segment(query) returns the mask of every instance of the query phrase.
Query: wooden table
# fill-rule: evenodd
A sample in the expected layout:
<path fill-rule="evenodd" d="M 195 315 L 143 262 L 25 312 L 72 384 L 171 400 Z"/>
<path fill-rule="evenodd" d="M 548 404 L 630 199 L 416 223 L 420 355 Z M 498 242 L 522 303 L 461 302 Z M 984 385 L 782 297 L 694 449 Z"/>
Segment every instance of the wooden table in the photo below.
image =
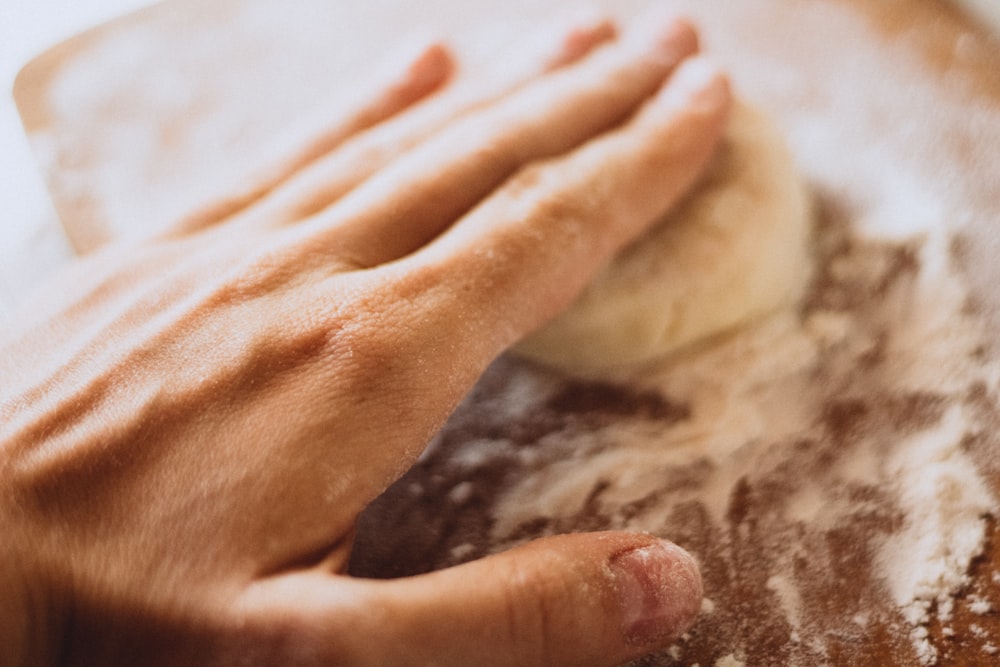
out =
<path fill-rule="evenodd" d="M 672 3 L 703 25 L 706 47 L 730 69 L 739 92 L 776 118 L 816 196 L 817 277 L 803 304 L 748 336 L 765 347 L 769 334 L 807 342 L 810 356 L 789 377 L 768 376 L 748 395 L 758 415 L 785 415 L 772 404 L 785 399 L 795 429 L 749 418 L 702 375 L 698 354 L 683 355 L 654 372 L 604 383 L 574 381 L 505 357 L 492 367 L 416 468 L 371 509 L 362 522 L 353 570 L 368 576 L 400 576 L 442 567 L 552 532 L 628 527 L 655 530 L 691 549 L 702 560 L 709 602 L 701 622 L 681 643 L 641 664 L 926 664 L 985 665 L 1000 659 L 999 540 L 992 505 L 981 519 L 986 543 L 951 596 L 953 613 L 915 622 L 893 597 L 885 545 L 913 527 L 914 514 L 893 486 L 892 467 L 959 409 L 961 452 L 995 496 L 1000 493 L 1000 408 L 991 374 L 999 357 L 992 333 L 1000 326 L 1000 234 L 1000 46 L 951 5 L 930 0 L 715 0 Z M 524 32 L 579 10 L 580 3 L 512 0 L 496 5 L 440 0 L 420 3 L 418 19 L 393 2 L 345 3 L 293 0 L 277 11 L 265 0 L 173 0 L 70 41 L 31 63 L 18 82 L 17 101 L 43 162 L 58 210 L 77 250 L 87 251 L 117 237 L 146 234 L 246 179 L 286 138 L 289 125 L 306 133 L 333 93 L 348 95 L 383 53 L 408 37 L 433 29 L 455 43 L 470 71 L 486 77 Z M 962 284 L 960 316 L 984 328 L 964 358 L 934 357 L 939 347 L 912 349 L 900 324 L 927 294 L 927 251 L 944 242 L 949 275 Z M 731 447 L 681 459 L 649 447 L 658 438 L 673 442 L 696 422 L 714 428 L 725 421 Z M 726 340 L 714 353 L 766 359 L 780 353 Z M 628 22 L 651 2 L 592 2 Z M 583 480 L 575 488 L 552 488 L 562 470 Z M 857 469 L 861 455 L 871 457 L 871 475 Z M 938 367 L 940 384 L 925 378 Z"/>

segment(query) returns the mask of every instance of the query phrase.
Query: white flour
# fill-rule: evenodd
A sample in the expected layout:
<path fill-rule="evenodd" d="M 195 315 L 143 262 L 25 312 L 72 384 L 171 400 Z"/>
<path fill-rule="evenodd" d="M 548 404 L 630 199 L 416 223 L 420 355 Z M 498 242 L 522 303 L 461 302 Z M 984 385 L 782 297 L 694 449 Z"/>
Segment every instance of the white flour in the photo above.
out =
<path fill-rule="evenodd" d="M 892 524 L 865 534 L 873 555 L 873 577 L 884 586 L 906 623 L 917 655 L 923 664 L 934 664 L 937 655 L 926 630 L 933 610 L 941 622 L 949 620 L 954 596 L 970 583 L 966 573 L 972 559 L 982 552 L 986 515 L 995 510 L 997 502 L 964 448 L 987 427 L 965 406 L 964 394 L 977 385 L 996 393 L 998 368 L 994 363 L 957 361 L 973 357 L 983 334 L 976 322 L 962 315 L 963 294 L 941 298 L 941 290 L 958 289 L 954 276 L 938 273 L 947 262 L 931 254 L 945 246 L 923 242 L 916 274 L 897 278 L 901 285 L 858 310 L 873 307 L 873 313 L 815 309 L 806 313 L 801 327 L 793 316 L 780 317 L 713 347 L 675 360 L 660 372 L 644 375 L 642 385 L 689 406 L 690 417 L 666 429 L 641 421 L 620 420 L 585 435 L 574 429 L 548 434 L 545 446 L 561 453 L 513 486 L 496 506 L 493 542 L 503 544 L 533 536 L 523 530 L 542 516 L 553 526 L 578 524 L 583 516 L 597 515 L 610 526 L 674 534 L 671 517 L 678 506 L 702 506 L 712 525 L 731 534 L 699 557 L 723 557 L 741 541 L 768 543 L 770 552 L 752 566 L 766 568 L 764 579 L 786 621 L 791 640 L 830 622 L 829 609 L 810 598 L 809 583 L 796 576 L 796 559 L 832 557 L 811 552 L 812 542 L 867 515 L 892 515 Z M 834 259 L 840 273 L 870 283 L 884 282 L 889 259 L 862 252 L 859 257 Z M 744 484 L 776 487 L 778 499 L 734 522 L 735 498 Z M 877 419 L 862 413 L 853 421 L 845 395 L 890 405 Z M 824 428 L 815 424 L 826 408 L 840 402 L 848 406 L 842 425 L 833 418 Z M 672 470 L 699 469 L 697 484 L 685 479 L 676 489 L 669 485 Z M 814 455 L 801 447 L 810 438 L 828 460 L 826 468 L 810 470 Z M 752 536 L 746 518 L 775 532 L 773 536 Z M 861 368 L 878 347 L 885 358 L 874 368 Z M 845 609 L 853 621 L 872 611 L 861 605 Z M 988 600 L 970 599 L 975 609 L 988 609 Z M 798 534 L 798 540 L 771 539 Z"/>
<path fill-rule="evenodd" d="M 639 528 L 677 539 L 702 559 L 712 610 L 688 641 L 673 646 L 668 657 L 677 662 L 711 644 L 718 664 L 740 664 L 733 655 L 788 664 L 844 663 L 844 643 L 863 643 L 876 627 L 888 627 L 910 639 L 893 660 L 933 665 L 940 657 L 930 632 L 936 622 L 946 638 L 956 603 L 986 614 L 993 603 L 970 590 L 969 565 L 983 551 L 987 516 L 997 512 L 997 500 L 977 466 L 996 445 L 986 404 L 997 405 L 1000 371 L 983 318 L 974 310 L 956 241 L 970 224 L 983 223 L 981 203 L 969 199 L 968 177 L 936 170 L 943 157 L 918 154 L 929 144 L 914 139 L 922 132 L 956 133 L 951 117 L 967 125 L 967 134 L 998 140 L 984 126 L 1000 127 L 1000 113 L 967 101 L 950 108 L 919 67 L 896 50 L 877 55 L 891 63 L 892 84 L 882 79 L 858 91 L 875 57 L 854 36 L 837 61 L 839 72 L 822 96 L 823 115 L 797 112 L 785 120 L 802 167 L 818 187 L 817 255 L 822 274 L 799 313 L 787 313 L 713 345 L 678 356 L 662 368 L 619 379 L 639 396 L 659 396 L 678 409 L 651 419 L 644 408 L 613 410 L 613 418 L 588 422 L 584 415 L 553 426 L 537 404 L 573 404 L 557 380 L 516 368 L 536 380 L 511 382 L 492 403 L 522 406 L 510 419 L 545 424 L 534 447 L 481 438 L 456 450 L 457 462 L 473 457 L 486 468 L 514 458 L 516 471 L 493 508 L 489 541 L 494 551 L 548 533 L 595 528 Z M 872 110 L 898 105 L 903 94 L 907 108 L 934 109 L 941 115 L 873 129 Z M 809 17 L 853 36 L 867 29 L 833 10 L 818 9 Z M 789 70 L 763 96 L 799 95 L 813 84 Z M 996 650 L 997 639 L 981 628 L 975 637 L 985 654 Z M 776 611 L 780 619 L 756 636 L 754 627 Z M 962 155 L 965 163 L 985 161 L 984 149 Z"/>
<path fill-rule="evenodd" d="M 817 196 L 817 279 L 802 306 L 734 336 L 676 357 L 663 367 L 607 385 L 570 384 L 557 375 L 503 360 L 490 371 L 415 469 L 375 508 L 359 534 L 357 572 L 390 575 L 449 565 L 550 533 L 607 528 L 645 529 L 674 539 L 701 558 L 709 602 L 698 626 L 659 660 L 666 664 L 760 665 L 873 664 L 884 657 L 863 652 L 889 634 L 895 664 L 935 663 L 943 650 L 933 635 L 977 643 L 981 656 L 993 656 L 1000 641 L 982 626 L 956 638 L 959 611 L 988 616 L 998 603 L 968 577 L 998 503 L 983 473 L 998 472 L 1000 364 L 988 329 L 1000 320 L 982 304 L 995 280 L 966 266 L 976 259 L 989 270 L 998 244 L 981 231 L 1000 216 L 995 189 L 1000 113 L 974 92 L 959 66 L 984 58 L 984 41 L 971 34 L 956 37 L 945 70 L 933 74 L 912 46 L 922 38 L 902 30 L 886 40 L 844 3 L 788 3 L 784 11 L 763 11 L 756 0 L 713 3 L 691 0 L 675 3 L 705 25 L 706 43 L 731 71 L 739 90 L 778 120 Z M 72 132 L 35 136 L 67 199 L 96 209 L 118 231 L 149 219 L 154 227 L 224 187 L 224 165 L 251 163 L 298 104 L 316 110 L 338 74 L 328 67 L 362 59 L 328 36 L 337 10 L 371 18 L 391 4 L 281 3 L 247 0 L 248 13 L 223 13 L 192 32 L 181 20 L 159 28 L 185 42 L 147 51 L 161 32 L 139 30 L 109 41 L 78 69 L 65 72 L 50 103 Z M 514 0 L 496 6 L 496 35 L 511 34 L 510 17 L 543 14 L 539 3 Z M 422 4 L 422 14 L 462 24 L 452 2 Z M 617 15 L 647 2 L 595 2 Z"/>

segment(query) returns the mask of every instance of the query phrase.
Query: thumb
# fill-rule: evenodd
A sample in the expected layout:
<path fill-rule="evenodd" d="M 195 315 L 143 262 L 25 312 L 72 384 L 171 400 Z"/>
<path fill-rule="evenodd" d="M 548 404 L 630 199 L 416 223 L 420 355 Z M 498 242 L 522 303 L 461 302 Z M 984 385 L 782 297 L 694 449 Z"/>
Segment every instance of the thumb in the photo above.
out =
<path fill-rule="evenodd" d="M 309 657 L 328 664 L 395 665 L 473 665 L 494 666 L 615 665 L 669 645 L 693 623 L 702 601 L 702 580 L 692 557 L 675 545 L 644 534 L 615 532 L 570 535 L 548 538 L 478 561 L 420 576 L 391 581 L 369 581 L 311 573 L 288 575 L 266 584 L 268 609 L 283 619 L 282 644 L 296 646 L 295 658 Z"/>

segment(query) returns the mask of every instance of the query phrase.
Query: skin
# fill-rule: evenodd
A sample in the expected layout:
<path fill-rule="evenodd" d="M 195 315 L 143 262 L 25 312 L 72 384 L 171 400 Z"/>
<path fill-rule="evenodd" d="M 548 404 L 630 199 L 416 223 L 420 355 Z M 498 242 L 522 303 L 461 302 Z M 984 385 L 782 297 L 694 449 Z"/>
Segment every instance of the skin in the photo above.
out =
<path fill-rule="evenodd" d="M 464 89 L 450 84 L 454 61 L 444 46 L 432 45 L 366 101 L 240 192 L 187 218 L 156 238 L 109 247 L 81 261 L 42 292 L 0 338 L 0 600 L 0 664 L 267 664 L 612 665 L 667 646 L 693 622 L 701 602 L 701 582 L 694 562 L 683 551 L 650 535 L 618 532 L 560 536 L 433 574 L 393 581 L 364 581 L 345 576 L 357 514 L 406 470 L 489 363 L 508 346 L 567 306 L 600 266 L 682 196 L 711 157 L 731 99 L 724 75 L 700 56 L 692 26 L 675 19 L 652 35 L 620 34 L 607 22 L 583 27 L 510 80 Z"/>

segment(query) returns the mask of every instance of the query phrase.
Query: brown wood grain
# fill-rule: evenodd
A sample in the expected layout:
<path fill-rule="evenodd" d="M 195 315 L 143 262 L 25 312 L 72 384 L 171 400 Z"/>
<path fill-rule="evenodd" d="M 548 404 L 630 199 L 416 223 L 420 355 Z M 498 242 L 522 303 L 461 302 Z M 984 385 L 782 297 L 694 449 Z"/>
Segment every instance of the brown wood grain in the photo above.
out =
<path fill-rule="evenodd" d="M 154 231 L 163 220 L 138 220 L 127 213 L 140 207 L 114 207 L 96 174 L 103 160 L 121 159 L 104 141 L 117 122 L 110 115 L 102 127 L 77 125 L 71 109 L 53 104 L 51 96 L 78 76 L 90 75 L 95 50 L 118 34 L 164 24 L 149 48 L 167 53 L 183 47 L 180 14 L 219 32 L 219 57 L 228 64 L 235 63 L 233 53 L 241 53 L 248 68 L 258 66 L 268 58 L 305 58 L 289 44 L 288 54 L 277 53 L 275 40 L 226 32 L 226 11 L 239 11 L 239 2 L 221 2 L 212 10 L 193 0 L 172 0 L 163 5 L 105 26 L 54 48 L 30 64 L 18 79 L 15 96 L 28 132 L 45 145 L 46 174 L 58 212 L 75 247 L 85 253 L 117 237 Z M 733 71 L 738 87 L 781 121 L 791 123 L 804 114 L 832 114 L 824 100 L 838 76 L 838 49 L 853 48 L 826 35 L 821 22 L 809 22 L 812 9 L 806 0 L 776 0 L 735 3 L 720 1 L 677 3 L 705 26 L 706 42 Z M 861 20 L 872 32 L 857 38 L 877 41 L 870 77 L 899 87 L 897 58 L 924 68 L 923 82 L 958 109 L 964 104 L 1000 108 L 1000 50 L 995 39 L 944 0 L 817 0 Z M 963 246 L 963 263 L 982 314 L 995 328 L 1000 327 L 1000 263 L 995 258 L 1000 255 L 1000 156 L 991 170 L 966 168 L 985 146 L 1000 146 L 1000 127 L 984 137 L 962 130 L 962 117 L 928 120 L 928 133 L 914 137 L 915 146 L 896 150 L 901 167 L 930 155 L 967 190 L 970 203 L 981 213 L 969 230 Z M 1000 610 L 978 613 L 960 600 L 949 623 L 933 622 L 929 629 L 942 665 L 974 666 L 1000 664 L 1000 654 L 985 652 L 982 634 L 1000 638 Z M 864 639 L 819 632 L 830 665 L 915 665 L 909 639 L 899 626 L 886 623 L 865 634 Z M 730 585 L 745 597 L 740 601 L 747 616 L 761 615 L 760 629 L 741 640 L 756 647 L 747 665 L 785 665 L 793 654 L 784 629 L 757 600 L 763 583 L 748 577 Z M 969 590 L 1000 601 L 1000 526 L 991 519 L 987 551 L 972 566 Z M 179 204 L 197 206 L 200 195 L 187 186 L 203 177 L 194 158 L 168 143 L 164 149 L 178 165 L 190 164 L 190 174 L 170 174 Z M 684 652 L 685 664 L 712 665 L 736 639 L 695 633 Z M 902 95 L 898 104 L 874 109 L 854 131 L 870 133 L 873 143 L 881 126 L 922 112 L 908 107 Z M 438 565 L 447 540 L 439 535 L 439 543 L 405 545 L 414 562 L 400 564 L 394 574 L 406 574 Z M 1000 491 L 1000 435 L 985 432 L 976 454 L 997 495 Z M 860 569 L 866 553 L 852 551 L 853 533 L 832 534 L 830 550 L 842 554 L 846 577 Z M 871 583 L 860 576 L 841 589 L 829 591 L 831 608 L 864 598 Z M 770 74 L 780 65 L 793 68 L 814 82 L 809 90 L 785 91 Z M 222 111 L 254 120 L 244 103 L 252 94 L 235 90 L 234 101 L 217 103 Z M 248 143 L 264 140 L 279 112 L 247 130 Z M 136 203 L 156 192 L 152 177 L 125 195 Z M 851 197 L 823 180 L 821 169 L 808 175 L 832 197 Z M 610 13 L 625 16 L 642 0 L 626 3 L 601 2 Z M 144 109 L 146 122 L 153 133 L 167 121 L 155 108 Z M 469 41 L 469 36 L 457 32 L 458 19 L 442 19 L 447 37 Z M 332 75 L 331 87 L 351 85 L 350 75 Z M 495 9 L 483 9 L 484 23 L 499 23 Z M 401 29 L 401 21 L 386 19 L 386 34 Z M 647 664 L 673 664 L 669 656 L 657 656 Z M 392 3 L 373 3 L 371 12 L 388 11 Z M 467 521 L 484 540 L 480 518 Z M 382 48 L 374 38 L 354 50 Z M 520 2 L 506 9 L 514 26 Z M 349 31 L 351 22 L 345 19 L 343 26 L 331 25 L 330 31 Z M 443 533 L 455 529 L 461 518 L 440 527 Z M 351 21 L 360 9 L 343 7 Z M 209 86 L 192 80 L 192 88 L 201 92 Z M 77 159 L 80 146 L 87 147 L 87 159 Z M 746 502 L 753 502 L 755 489 L 746 490 Z M 375 554 L 370 562 L 384 564 L 387 559 Z M 137 165 L 122 163 L 122 171 L 134 170 Z M 827 50 L 814 46 L 829 39 Z M 888 120 L 873 117 L 876 113 L 889 114 Z M 588 529 L 583 523 L 566 529 Z M 309 7 L 308 0 L 294 6 Z"/>

